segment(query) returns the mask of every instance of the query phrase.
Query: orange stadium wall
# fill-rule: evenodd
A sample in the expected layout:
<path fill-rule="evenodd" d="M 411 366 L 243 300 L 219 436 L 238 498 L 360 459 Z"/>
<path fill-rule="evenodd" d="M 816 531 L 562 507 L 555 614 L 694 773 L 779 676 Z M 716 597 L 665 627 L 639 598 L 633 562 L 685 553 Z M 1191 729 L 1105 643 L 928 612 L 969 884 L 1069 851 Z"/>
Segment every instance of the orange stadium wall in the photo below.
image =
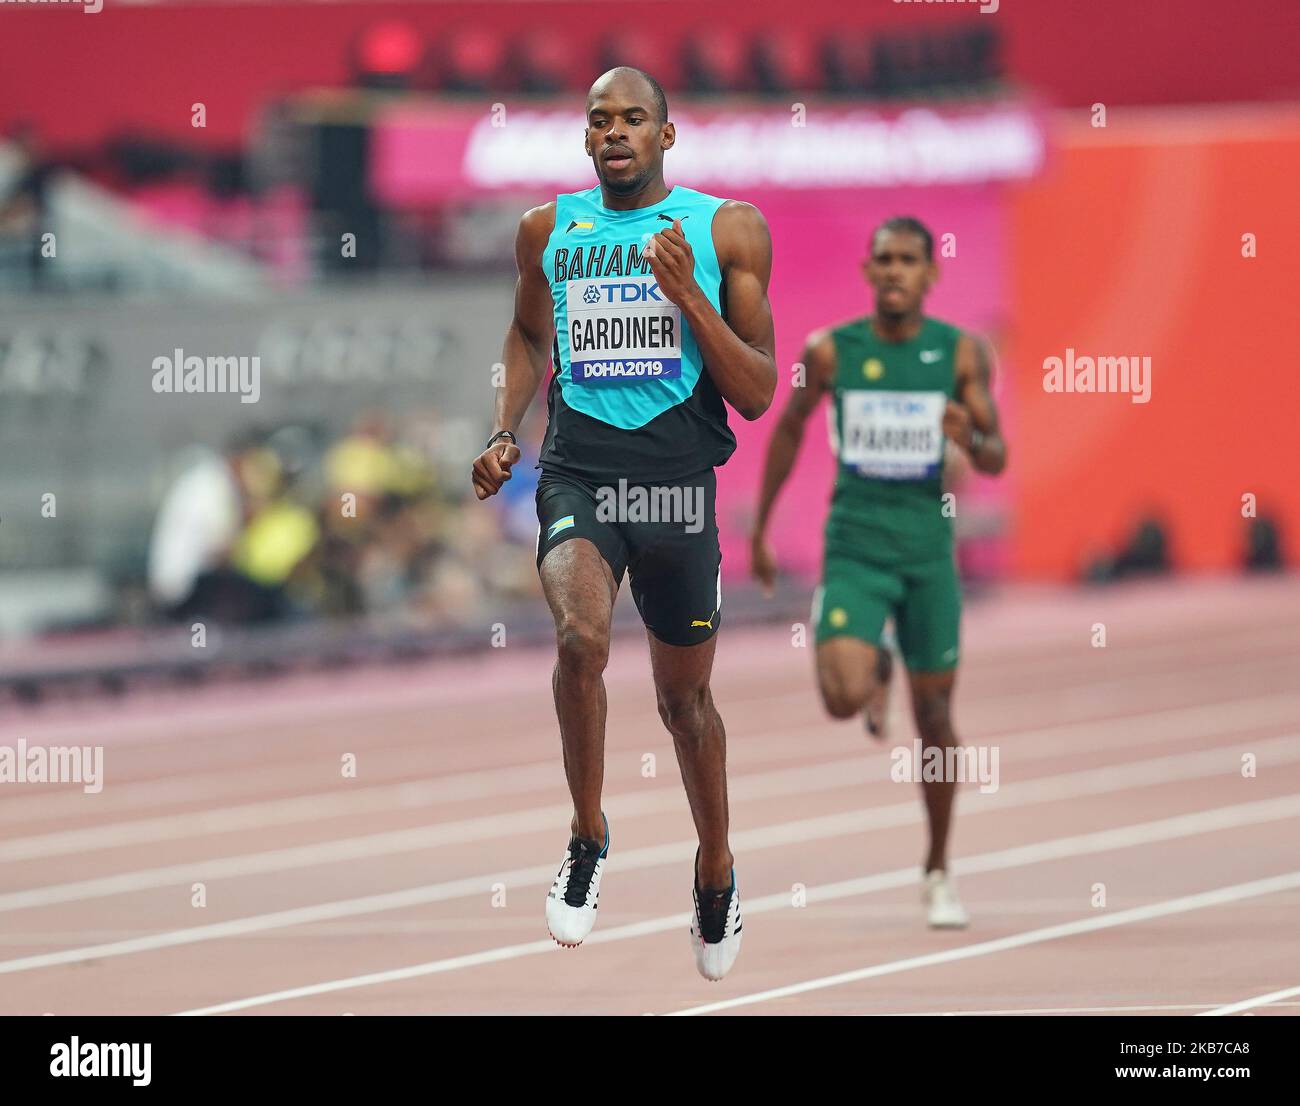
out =
<path fill-rule="evenodd" d="M 1073 119 L 1057 128 L 1057 154 L 1043 177 L 1017 189 L 1010 199 L 1012 297 L 1003 357 L 1014 420 L 1009 476 L 1015 506 L 1010 555 L 1015 575 L 1032 578 L 1073 578 L 1086 555 L 1118 545 L 1142 513 L 1155 512 L 1167 524 L 1176 567 L 1196 571 L 1227 570 L 1239 565 L 1244 541 L 1243 495 L 1254 494 L 1259 514 L 1279 519 L 1286 561 L 1294 566 L 1300 546 L 1300 492 L 1297 487 L 1300 351 L 1300 114 L 1243 107 L 1113 114 L 1104 130 Z M 1150 401 L 1134 404 L 1132 395 L 1047 392 L 1044 359 L 1064 356 L 1068 346 L 1079 356 L 1151 356 Z M 1243 257 L 1244 234 L 1255 235 L 1257 257 Z"/>

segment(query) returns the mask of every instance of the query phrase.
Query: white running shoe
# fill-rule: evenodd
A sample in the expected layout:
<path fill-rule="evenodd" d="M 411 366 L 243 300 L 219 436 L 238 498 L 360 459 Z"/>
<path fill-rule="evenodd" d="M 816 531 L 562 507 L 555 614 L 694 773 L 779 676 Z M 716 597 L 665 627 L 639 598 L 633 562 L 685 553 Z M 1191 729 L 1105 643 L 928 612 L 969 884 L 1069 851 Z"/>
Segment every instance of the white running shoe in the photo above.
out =
<path fill-rule="evenodd" d="M 566 854 L 546 901 L 546 918 L 549 933 L 558 944 L 565 947 L 578 947 L 594 926 L 602 871 L 609 847 L 608 823 L 605 819 L 605 844 L 575 836 L 571 837 Z"/>
<path fill-rule="evenodd" d="M 959 929 L 967 927 L 969 923 L 969 915 L 958 898 L 953 880 L 943 870 L 933 870 L 926 874 L 923 895 L 923 900 L 928 910 L 928 923 L 930 928 Z"/>
<path fill-rule="evenodd" d="M 735 962 L 741 947 L 742 927 L 738 896 L 733 869 L 730 889 L 718 891 L 700 889 L 697 874 L 693 894 L 694 907 L 690 931 L 690 936 L 698 970 L 703 977 L 711 981 L 718 981 L 724 978 Z"/>

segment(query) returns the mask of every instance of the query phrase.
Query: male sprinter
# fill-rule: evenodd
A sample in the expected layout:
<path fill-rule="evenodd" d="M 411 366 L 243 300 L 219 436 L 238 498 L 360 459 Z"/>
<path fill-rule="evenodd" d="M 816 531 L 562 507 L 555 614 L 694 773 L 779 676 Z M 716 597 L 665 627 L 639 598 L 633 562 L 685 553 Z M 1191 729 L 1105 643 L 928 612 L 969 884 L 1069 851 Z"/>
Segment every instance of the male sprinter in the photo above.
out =
<path fill-rule="evenodd" d="M 724 728 L 710 693 L 710 676 L 721 615 L 720 552 L 714 510 L 715 472 L 736 448 L 723 400 L 751 421 L 769 408 L 776 383 L 773 325 L 767 295 L 772 246 L 766 223 L 755 207 L 664 183 L 663 158 L 676 140 L 662 88 L 645 72 L 620 66 L 599 78 L 588 93 L 585 145 L 599 183 L 586 191 L 564 195 L 523 215 L 515 247 L 519 278 L 504 350 L 505 382 L 496 399 L 495 432 L 472 468 L 479 498 L 497 493 L 520 455 L 513 435 L 551 359 L 555 368 L 548 385 L 548 427 L 540 456 L 538 567 L 557 631 L 558 657 L 552 682 L 574 812 L 568 850 L 545 906 L 549 933 L 561 945 L 579 945 L 594 925 L 601 874 L 611 839 L 601 807 L 606 709 L 604 678 L 613 603 L 625 571 L 647 632 L 660 717 L 671 734 L 699 839 L 691 934 L 698 970 L 713 981 L 726 975 L 741 947 L 741 922 L 728 834 Z M 646 495 L 676 507 L 669 517 L 608 508 Z"/>
<path fill-rule="evenodd" d="M 792 468 L 808 418 L 824 393 L 831 396 L 832 445 L 839 461 L 825 534 L 824 571 L 813 605 L 818 683 L 825 708 L 838 719 L 864 712 L 868 731 L 882 739 L 892 661 L 881 631 L 891 615 L 910 680 L 915 721 L 925 748 L 956 746 L 950 712 L 958 655 L 960 592 L 954 563 L 951 517 L 943 508 L 942 472 L 946 437 L 967 453 L 978 470 L 995 475 L 1003 470 L 1007 455 L 990 389 L 990 357 L 984 345 L 955 327 L 923 315 L 924 298 L 937 276 L 931 232 L 914 218 L 890 218 L 875 231 L 864 273 L 875 294 L 875 314 L 811 334 L 805 347 L 806 386 L 794 388 L 769 445 L 752 544 L 753 574 L 770 589 L 776 565 L 765 535 L 774 500 Z M 922 783 L 930 835 L 924 895 L 931 927 L 962 928 L 969 922 L 945 868 L 955 780 Z"/>

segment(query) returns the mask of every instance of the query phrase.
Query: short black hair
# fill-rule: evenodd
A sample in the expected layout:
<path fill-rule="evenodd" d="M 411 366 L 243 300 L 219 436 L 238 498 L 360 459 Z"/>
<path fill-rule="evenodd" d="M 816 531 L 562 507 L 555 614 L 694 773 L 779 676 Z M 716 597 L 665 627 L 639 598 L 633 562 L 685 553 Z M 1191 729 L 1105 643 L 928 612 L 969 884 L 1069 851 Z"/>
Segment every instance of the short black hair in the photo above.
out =
<path fill-rule="evenodd" d="M 661 125 L 668 121 L 668 106 L 666 96 L 660 83 L 649 73 L 639 68 L 631 66 L 618 66 L 604 73 L 598 80 L 608 77 L 627 75 L 634 75 L 645 81 L 651 90 L 654 107 Z"/>
<path fill-rule="evenodd" d="M 925 256 L 927 261 L 933 261 L 933 236 L 928 227 L 919 220 L 911 216 L 895 216 L 884 221 L 874 229 L 871 239 L 873 253 L 874 243 L 878 235 L 882 233 L 912 233 L 922 238 Z"/>

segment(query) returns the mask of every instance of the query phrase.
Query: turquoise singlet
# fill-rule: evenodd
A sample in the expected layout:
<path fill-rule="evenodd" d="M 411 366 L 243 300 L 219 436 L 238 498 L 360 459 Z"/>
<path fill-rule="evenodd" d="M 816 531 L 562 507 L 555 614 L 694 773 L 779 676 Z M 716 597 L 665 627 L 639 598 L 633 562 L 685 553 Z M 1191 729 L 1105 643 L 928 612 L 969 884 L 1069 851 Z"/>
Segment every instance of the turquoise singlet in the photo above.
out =
<path fill-rule="evenodd" d="M 695 256 L 695 278 L 713 306 L 724 314 L 721 274 L 712 236 L 712 220 L 723 199 L 678 186 L 656 205 L 630 210 L 606 209 L 599 186 L 585 191 L 557 196 L 554 227 L 541 262 L 551 285 L 555 315 L 554 370 L 548 389 L 549 422 L 539 467 L 592 481 L 627 479 L 630 483 L 678 479 L 724 463 L 736 448 L 723 401 L 704 366 L 701 353 L 678 308 L 661 293 L 643 250 L 653 234 L 670 227 L 677 218 Z"/>

